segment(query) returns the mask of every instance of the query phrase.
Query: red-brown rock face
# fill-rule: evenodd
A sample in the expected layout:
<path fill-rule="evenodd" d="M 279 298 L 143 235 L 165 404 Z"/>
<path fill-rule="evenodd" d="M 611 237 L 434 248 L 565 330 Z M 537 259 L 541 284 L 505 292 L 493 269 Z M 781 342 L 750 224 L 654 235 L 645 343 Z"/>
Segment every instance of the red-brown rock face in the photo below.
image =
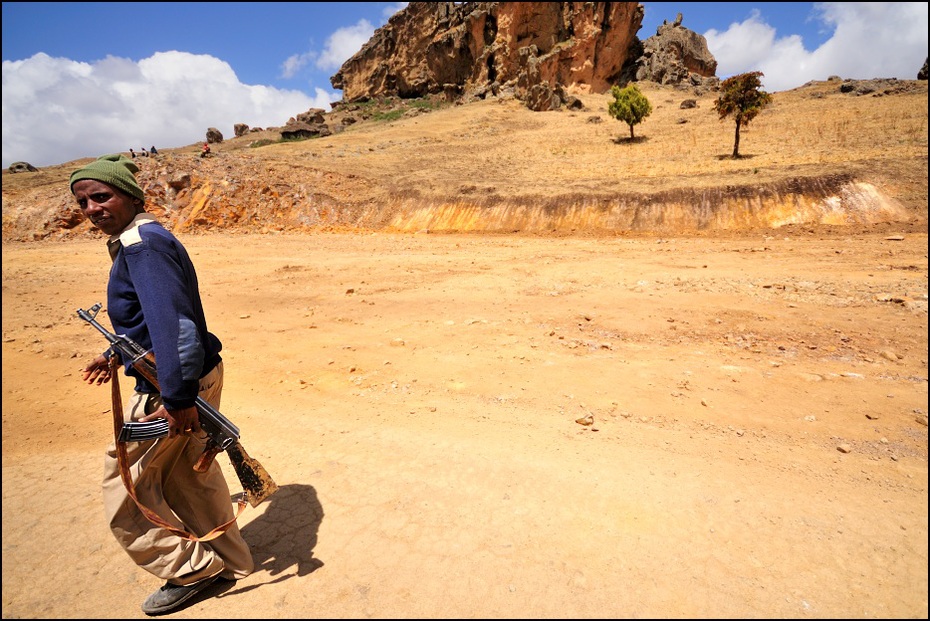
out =
<path fill-rule="evenodd" d="M 617 82 L 643 18 L 643 7 L 637 2 L 411 2 L 406 8 L 393 16 L 360 51 L 347 61 L 331 79 L 332 87 L 342 90 L 346 102 L 358 101 L 381 95 L 416 97 L 443 92 L 452 97 L 467 95 L 481 96 L 489 90 L 512 87 L 519 98 L 539 83 L 551 88 L 560 85 L 570 91 L 603 93 Z"/>

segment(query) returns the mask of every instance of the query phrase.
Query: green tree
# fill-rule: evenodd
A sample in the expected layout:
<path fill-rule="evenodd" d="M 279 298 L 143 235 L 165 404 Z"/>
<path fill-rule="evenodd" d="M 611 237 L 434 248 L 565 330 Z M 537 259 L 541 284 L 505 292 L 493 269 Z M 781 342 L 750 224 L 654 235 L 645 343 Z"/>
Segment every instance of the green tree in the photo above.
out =
<path fill-rule="evenodd" d="M 634 140 L 634 126 L 642 122 L 652 111 L 652 106 L 646 97 L 642 94 L 634 83 L 630 84 L 622 89 L 615 84 L 610 90 L 615 100 L 609 104 L 608 111 L 615 118 L 628 124 L 630 131 L 630 139 Z"/>
<path fill-rule="evenodd" d="M 740 130 L 742 126 L 746 126 L 768 105 L 772 102 L 772 96 L 767 92 L 760 90 L 761 84 L 760 78 L 765 74 L 757 71 L 732 76 L 721 83 L 721 94 L 715 102 L 714 107 L 722 120 L 728 116 L 733 115 L 735 122 L 735 137 L 732 158 L 739 158 Z"/>

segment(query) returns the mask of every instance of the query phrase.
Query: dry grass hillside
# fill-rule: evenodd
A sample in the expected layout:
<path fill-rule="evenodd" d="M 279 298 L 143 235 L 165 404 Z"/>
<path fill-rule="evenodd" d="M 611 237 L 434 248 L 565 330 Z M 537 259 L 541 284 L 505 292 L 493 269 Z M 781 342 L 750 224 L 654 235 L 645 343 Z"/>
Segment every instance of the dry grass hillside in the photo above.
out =
<path fill-rule="evenodd" d="M 696 96 L 687 90 L 648 83 L 639 85 L 654 107 L 652 115 L 635 128 L 636 140 L 629 140 L 629 127 L 608 115 L 609 94 L 581 96 L 586 108 L 575 111 L 531 112 L 514 99 L 493 99 L 461 105 L 439 104 L 416 107 L 392 102 L 329 114 L 333 126 L 348 114 L 362 120 L 329 137 L 281 143 L 274 132 L 252 133 L 214 145 L 214 158 L 199 159 L 199 142 L 183 148 L 163 150 L 158 158 L 140 159 L 150 209 L 176 229 L 244 231 L 319 230 L 475 231 L 572 234 L 675 233 L 720 230 L 741 231 L 795 224 L 857 225 L 890 222 L 927 227 L 927 81 L 874 80 L 875 91 L 864 95 L 841 92 L 842 80 L 833 79 L 774 94 L 774 103 L 741 132 L 740 160 L 731 158 L 734 133 L 733 119 L 720 120 L 713 108 L 715 93 Z M 67 191 L 67 176 L 82 160 L 42 169 L 39 173 L 3 174 L 3 237 L 9 240 L 53 238 L 88 232 Z M 682 109 L 681 102 L 695 98 L 695 108 Z"/>

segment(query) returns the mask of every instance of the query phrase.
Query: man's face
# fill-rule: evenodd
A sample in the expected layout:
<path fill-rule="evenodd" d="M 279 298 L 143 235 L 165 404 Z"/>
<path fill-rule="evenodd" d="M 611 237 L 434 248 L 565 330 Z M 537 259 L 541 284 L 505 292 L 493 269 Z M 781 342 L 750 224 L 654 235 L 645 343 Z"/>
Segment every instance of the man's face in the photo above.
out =
<path fill-rule="evenodd" d="M 138 211 L 141 201 L 123 192 L 104 182 L 89 179 L 85 179 L 76 182 L 72 187 L 73 193 L 79 206 L 84 214 L 92 223 L 96 227 L 108 235 L 114 235 L 122 232 L 132 221 Z"/>

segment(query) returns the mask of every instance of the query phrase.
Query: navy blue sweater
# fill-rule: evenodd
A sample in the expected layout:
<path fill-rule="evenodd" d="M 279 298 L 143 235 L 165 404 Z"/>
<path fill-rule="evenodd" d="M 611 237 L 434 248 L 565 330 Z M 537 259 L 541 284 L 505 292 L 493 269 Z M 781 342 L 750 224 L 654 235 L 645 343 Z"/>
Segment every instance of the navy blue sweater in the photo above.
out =
<path fill-rule="evenodd" d="M 198 393 L 199 379 L 211 371 L 220 361 L 221 341 L 208 331 L 194 267 L 186 250 L 176 237 L 146 213 L 141 213 L 119 236 L 121 246 L 114 259 L 107 288 L 108 313 L 115 333 L 125 335 L 154 353 L 161 396 L 166 407 L 175 410 L 193 406 Z M 145 393 L 160 392 L 124 362 L 127 374 L 136 378 L 136 390 Z"/>

